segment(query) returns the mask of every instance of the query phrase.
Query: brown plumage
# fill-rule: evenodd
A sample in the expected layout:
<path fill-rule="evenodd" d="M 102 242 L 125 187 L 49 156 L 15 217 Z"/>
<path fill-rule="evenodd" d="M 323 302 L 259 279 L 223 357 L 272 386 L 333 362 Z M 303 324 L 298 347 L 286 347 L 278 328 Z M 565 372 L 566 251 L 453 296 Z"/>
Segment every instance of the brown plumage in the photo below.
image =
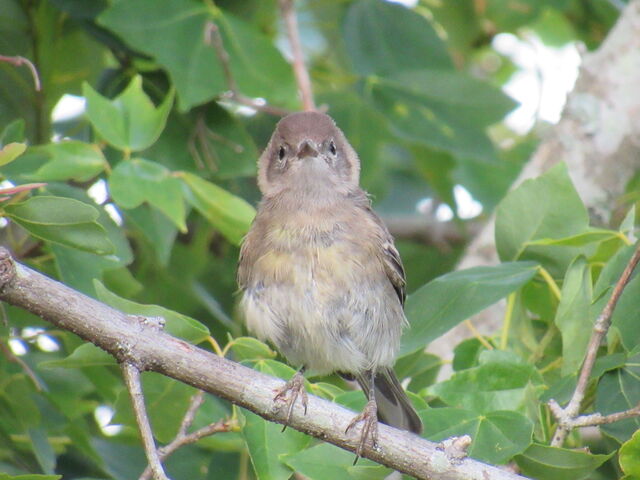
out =
<path fill-rule="evenodd" d="M 388 230 L 372 209 L 367 194 L 358 186 L 360 166 L 358 156 L 329 116 L 315 112 L 291 114 L 281 120 L 259 161 L 258 181 L 263 197 L 253 224 L 242 245 L 238 271 L 238 283 L 243 293 L 241 303 L 248 327 L 260 338 L 272 342 L 291 364 L 320 373 L 340 372 L 355 377 L 369 398 L 367 408 L 350 426 L 364 420 L 360 452 L 369 434 L 375 440 L 376 411 L 382 422 L 416 432 L 421 431 L 421 423 L 392 370 L 399 344 L 401 332 L 406 320 L 402 309 L 405 296 L 405 276 L 401 261 Z M 279 395 L 279 399 L 291 391 L 290 408 L 302 387 L 301 377 L 296 376 Z"/>

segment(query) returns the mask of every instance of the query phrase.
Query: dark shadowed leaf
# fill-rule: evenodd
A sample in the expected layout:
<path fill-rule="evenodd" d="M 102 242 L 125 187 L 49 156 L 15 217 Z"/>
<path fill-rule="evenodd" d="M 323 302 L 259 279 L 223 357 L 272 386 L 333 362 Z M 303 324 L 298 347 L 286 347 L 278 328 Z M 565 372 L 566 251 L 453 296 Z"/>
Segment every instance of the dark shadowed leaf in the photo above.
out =
<path fill-rule="evenodd" d="M 623 411 L 636 407 L 640 402 L 640 354 L 628 359 L 624 367 L 610 371 L 603 375 L 596 390 L 595 411 L 605 415 Z M 640 418 L 635 417 L 604 425 L 599 428 L 608 435 L 613 437 L 621 443 L 627 441 L 635 431 L 640 428 Z"/>
<path fill-rule="evenodd" d="M 230 57 L 230 65 L 240 89 L 245 95 L 264 98 L 273 102 L 291 99 L 294 88 L 293 77 L 290 67 L 269 39 L 261 34 L 256 28 L 214 6 L 210 6 L 194 0 L 131 0 L 115 3 L 99 16 L 99 23 L 115 32 L 134 48 L 150 55 L 167 70 L 177 89 L 182 112 L 207 101 L 229 89 L 219 60 L 212 45 L 208 45 L 205 40 L 205 29 L 208 22 L 214 22 L 220 30 L 225 48 Z"/>
<path fill-rule="evenodd" d="M 170 171 L 160 164 L 141 158 L 136 158 L 120 162 L 113 171 L 109 179 L 109 190 L 115 202 L 123 208 L 132 209 L 140 206 L 143 202 L 147 202 L 165 214 L 182 232 L 186 232 L 185 215 L 186 215 L 181 183 L 179 179 L 171 175 Z"/>
<path fill-rule="evenodd" d="M 380 0 L 359 0 L 351 5 L 346 15 L 343 28 L 346 47 L 356 71 L 362 75 L 378 74 L 383 75 L 407 69 L 426 68 L 442 68 L 451 69 L 453 66 L 445 45 L 427 19 L 421 15 L 403 6 Z"/>

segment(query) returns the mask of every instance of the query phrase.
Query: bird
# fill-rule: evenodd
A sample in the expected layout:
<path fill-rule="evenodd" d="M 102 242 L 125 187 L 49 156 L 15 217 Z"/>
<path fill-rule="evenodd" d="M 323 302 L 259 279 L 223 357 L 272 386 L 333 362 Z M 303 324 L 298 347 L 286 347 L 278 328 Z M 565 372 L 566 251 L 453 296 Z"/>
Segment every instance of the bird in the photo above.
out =
<path fill-rule="evenodd" d="M 348 379 L 356 379 L 368 399 L 365 409 L 350 422 L 345 432 L 363 422 L 355 459 L 361 455 L 368 441 L 375 445 L 379 420 L 383 423 L 419 434 L 422 430 L 421 421 L 393 370 L 402 331 L 408 323 L 403 311 L 405 296 L 405 271 L 392 237 L 381 219 L 373 210 L 369 196 L 359 185 L 360 163 L 358 155 L 330 116 L 316 111 L 291 113 L 280 120 L 258 161 L 258 186 L 262 195 L 255 218 L 241 245 L 237 276 L 241 296 L 239 305 L 249 331 L 262 340 L 270 342 L 298 371 L 273 398 L 288 403 L 287 422 L 299 396 L 306 413 L 308 398 L 304 385 L 305 370 L 320 374 L 337 373 Z"/>

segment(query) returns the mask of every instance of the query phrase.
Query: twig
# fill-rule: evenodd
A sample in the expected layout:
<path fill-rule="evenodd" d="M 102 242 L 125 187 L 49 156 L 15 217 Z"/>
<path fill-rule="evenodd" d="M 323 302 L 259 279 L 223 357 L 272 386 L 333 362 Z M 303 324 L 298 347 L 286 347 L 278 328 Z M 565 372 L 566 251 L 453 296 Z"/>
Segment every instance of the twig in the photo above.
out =
<path fill-rule="evenodd" d="M 293 4 L 293 0 L 279 0 L 280 11 L 285 23 L 288 37 L 292 52 L 294 73 L 302 101 L 304 111 L 312 111 L 316 109 L 313 97 L 311 83 L 309 74 L 305 66 L 295 10 Z"/>
<path fill-rule="evenodd" d="M 0 341 L 0 349 L 7 359 L 10 361 L 18 364 L 32 381 L 37 391 L 40 392 L 43 390 L 42 386 L 36 375 L 26 362 L 16 355 L 13 352 L 7 345 Z M 3 306 L 2 308 L 3 312 L 4 310 Z"/>
<path fill-rule="evenodd" d="M 159 458 L 162 462 L 170 455 L 182 446 L 194 443 L 204 437 L 212 435 L 216 433 L 227 432 L 236 427 L 236 420 L 222 420 L 208 425 L 190 434 L 186 434 L 193 422 L 197 411 L 204 401 L 204 392 L 199 390 L 192 398 L 188 409 L 184 416 L 175 438 L 168 444 L 158 449 Z M 147 480 L 151 477 L 152 471 L 149 465 L 139 478 L 139 480 Z"/>
<path fill-rule="evenodd" d="M 640 404 L 628 410 L 607 415 L 603 415 L 600 413 L 596 413 L 588 415 L 583 415 L 567 420 L 567 424 L 572 428 L 592 426 L 608 424 L 635 417 L 640 416 Z M 554 400 L 550 400 L 549 405 L 550 409 L 555 416 L 563 416 L 563 408 Z"/>
<path fill-rule="evenodd" d="M 219 356 L 174 337 L 144 322 L 136 322 L 129 316 L 14 261 L 6 249 L 0 248 L 0 299 L 31 312 L 61 328 L 72 332 L 106 351 L 122 363 L 128 361 L 135 365 L 143 365 L 146 370 L 157 372 L 216 395 L 267 419 L 282 424 L 287 420 L 287 411 L 273 403 L 274 392 L 283 386 L 285 382 Z M 467 480 L 481 478 L 485 480 L 524 480 L 520 476 L 469 458 L 454 462 L 438 449 L 436 444 L 411 433 L 380 424 L 378 428 L 378 439 L 376 448 L 367 445 L 363 452 L 364 457 L 419 479 L 436 478 L 451 480 Z M 293 409 L 288 426 L 354 453 L 360 442 L 359 430 L 346 435 L 345 428 L 353 418 L 354 412 L 330 401 L 309 394 L 308 415 L 300 405 Z"/>
<path fill-rule="evenodd" d="M 153 437 L 153 435 L 146 411 L 140 378 L 140 371 L 136 366 L 128 362 L 124 362 L 121 366 L 125 383 L 130 394 L 132 405 L 141 436 L 145 452 L 155 480 L 169 480 L 163 469 Z"/>
<path fill-rule="evenodd" d="M 640 242 L 634 253 L 614 288 L 609 300 L 595 322 L 590 340 L 588 345 L 584 362 L 581 369 L 575 390 L 569 402 L 565 408 L 554 408 L 558 403 L 552 400 L 548 404 L 559 423 L 551 443 L 552 446 L 562 446 L 566 437 L 573 427 L 573 423 L 579 412 L 596 358 L 598 349 L 611 324 L 611 318 L 618 301 L 634 270 L 640 259 Z"/>
<path fill-rule="evenodd" d="M 223 97 L 234 102 L 271 115 L 278 116 L 284 116 L 292 112 L 285 109 L 274 107 L 262 102 L 255 100 L 240 93 L 238 86 L 230 66 L 230 57 L 224 46 L 223 40 L 218 26 L 214 23 L 210 21 L 205 24 L 204 40 L 207 45 L 212 45 L 223 68 L 223 72 L 229 91 Z"/>
<path fill-rule="evenodd" d="M 6 62 L 16 66 L 26 65 L 29 69 L 31 73 L 34 83 L 34 87 L 36 91 L 41 91 L 41 84 L 38 72 L 34 64 L 28 59 L 24 57 L 20 56 L 8 56 L 0 55 L 0 61 Z"/>

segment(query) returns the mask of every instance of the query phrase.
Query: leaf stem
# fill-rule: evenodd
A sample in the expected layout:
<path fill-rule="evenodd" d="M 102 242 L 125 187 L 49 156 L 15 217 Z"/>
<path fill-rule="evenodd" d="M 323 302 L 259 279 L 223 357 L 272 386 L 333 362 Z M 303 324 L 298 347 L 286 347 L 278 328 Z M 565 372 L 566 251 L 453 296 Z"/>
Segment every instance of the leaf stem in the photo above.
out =
<path fill-rule="evenodd" d="M 503 325 L 500 343 L 500 349 L 502 350 L 506 349 L 508 340 L 509 332 L 511 326 L 516 297 L 516 293 L 514 292 L 507 297 L 507 303 Z"/>
<path fill-rule="evenodd" d="M 545 268 L 539 265 L 538 270 L 539 274 L 543 277 L 549 288 L 558 301 L 561 299 L 561 292 L 557 284 L 553 278 Z"/>

